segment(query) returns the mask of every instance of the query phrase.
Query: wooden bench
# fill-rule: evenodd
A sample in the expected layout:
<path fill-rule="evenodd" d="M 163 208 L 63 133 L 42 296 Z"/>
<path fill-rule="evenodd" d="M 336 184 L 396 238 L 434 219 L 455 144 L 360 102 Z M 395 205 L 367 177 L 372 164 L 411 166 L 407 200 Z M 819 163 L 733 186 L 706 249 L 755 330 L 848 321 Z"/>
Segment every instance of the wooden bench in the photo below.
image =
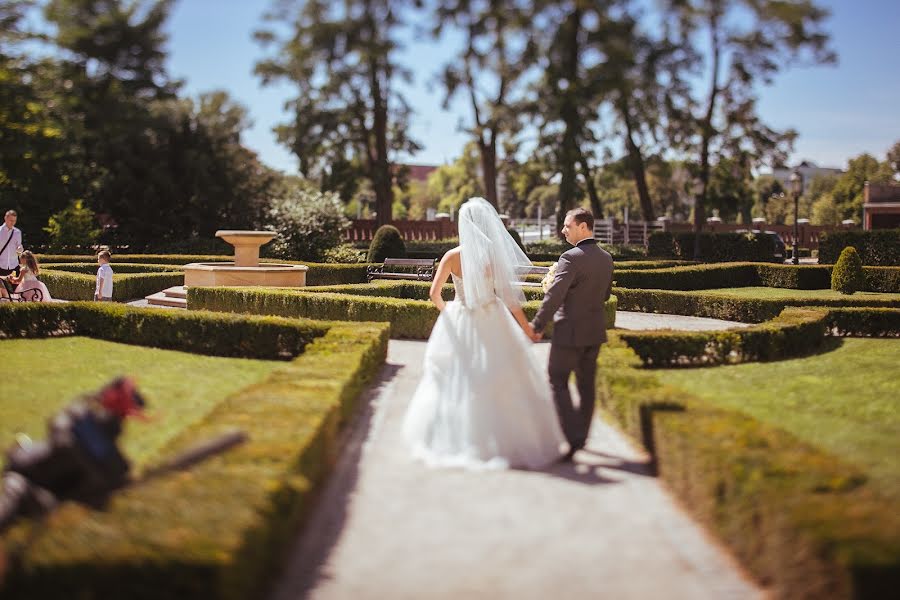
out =
<path fill-rule="evenodd" d="M 421 281 L 431 281 L 434 275 L 435 259 L 408 259 L 386 258 L 383 264 L 369 266 L 367 270 L 367 279 L 370 283 L 373 279 L 397 279 Z M 415 271 L 398 271 L 397 267 L 404 267 Z"/>

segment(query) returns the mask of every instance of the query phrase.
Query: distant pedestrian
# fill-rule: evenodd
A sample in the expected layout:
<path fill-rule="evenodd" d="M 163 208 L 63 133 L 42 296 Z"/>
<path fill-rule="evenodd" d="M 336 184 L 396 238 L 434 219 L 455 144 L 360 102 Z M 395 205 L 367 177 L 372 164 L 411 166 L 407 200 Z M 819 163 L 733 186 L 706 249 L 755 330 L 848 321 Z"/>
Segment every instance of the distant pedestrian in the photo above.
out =
<path fill-rule="evenodd" d="M 98 253 L 98 262 L 99 266 L 97 274 L 94 299 L 100 301 L 112 301 L 113 289 L 113 271 L 110 265 L 111 255 L 108 250 L 104 250 Z"/>
<path fill-rule="evenodd" d="M 23 251 L 22 242 L 22 232 L 15 226 L 17 219 L 17 213 L 13 210 L 8 210 L 5 214 L 4 223 L 0 228 L 0 275 L 8 275 L 14 272 L 18 277 L 19 271 L 19 254 Z"/>

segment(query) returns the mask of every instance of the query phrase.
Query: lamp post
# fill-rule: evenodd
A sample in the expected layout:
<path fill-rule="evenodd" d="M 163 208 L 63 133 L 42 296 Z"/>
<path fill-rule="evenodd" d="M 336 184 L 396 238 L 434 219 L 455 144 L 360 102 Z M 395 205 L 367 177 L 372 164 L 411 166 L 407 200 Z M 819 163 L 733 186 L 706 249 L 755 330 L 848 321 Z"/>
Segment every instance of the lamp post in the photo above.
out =
<path fill-rule="evenodd" d="M 794 206 L 794 230 L 793 235 L 794 239 L 792 253 L 792 264 L 799 265 L 799 237 L 798 208 L 799 198 L 803 192 L 803 176 L 798 170 L 794 170 L 790 177 L 791 192 L 793 196 Z"/>

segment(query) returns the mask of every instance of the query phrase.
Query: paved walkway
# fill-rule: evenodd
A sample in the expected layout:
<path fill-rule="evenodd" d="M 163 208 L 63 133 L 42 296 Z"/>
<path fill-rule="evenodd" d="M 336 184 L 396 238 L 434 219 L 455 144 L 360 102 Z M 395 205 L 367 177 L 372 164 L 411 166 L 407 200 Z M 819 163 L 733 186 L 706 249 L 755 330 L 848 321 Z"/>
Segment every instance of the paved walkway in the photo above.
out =
<path fill-rule="evenodd" d="M 616 312 L 616 327 L 632 330 L 667 329 L 690 331 L 698 331 L 721 330 L 738 327 L 749 327 L 751 324 L 707 318 L 678 315 L 620 311 Z"/>
<path fill-rule="evenodd" d="M 420 375 L 424 342 L 392 340 L 380 379 L 363 399 L 365 407 L 348 429 L 344 451 L 271 596 L 272 600 L 303 598 L 327 599 L 588 598 L 631 599 L 754 599 L 764 597 L 761 591 L 744 577 L 732 560 L 681 510 L 657 480 L 646 473 L 646 458 L 615 430 L 597 419 L 587 448 L 576 455 L 576 463 L 560 463 L 544 471 L 508 471 L 475 473 L 459 470 L 430 470 L 410 459 L 400 434 L 401 419 Z M 541 343 L 537 349 L 546 356 L 550 345 Z"/>

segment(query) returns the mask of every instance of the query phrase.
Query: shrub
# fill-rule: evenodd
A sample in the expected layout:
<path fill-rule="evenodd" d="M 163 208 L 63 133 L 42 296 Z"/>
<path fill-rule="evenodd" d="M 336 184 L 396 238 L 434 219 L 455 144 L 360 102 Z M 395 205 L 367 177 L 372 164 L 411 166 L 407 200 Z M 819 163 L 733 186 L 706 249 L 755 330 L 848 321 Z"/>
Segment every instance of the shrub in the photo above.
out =
<path fill-rule="evenodd" d="M 126 301 L 141 298 L 167 288 L 184 284 L 184 277 L 183 272 L 162 272 L 156 273 L 113 274 L 113 301 Z M 47 269 L 41 271 L 40 279 L 46 284 L 50 293 L 54 298 L 69 300 L 93 300 L 96 281 L 95 276 L 86 274 L 57 271 Z"/>
<path fill-rule="evenodd" d="M 828 309 L 787 307 L 777 318 L 752 327 L 718 331 L 685 332 L 681 331 L 620 331 L 617 336 L 636 352 L 646 367 L 698 366 L 789 358 L 818 350 L 824 342 L 828 315 Z"/>
<path fill-rule="evenodd" d="M 865 280 L 865 285 L 864 289 L 867 291 L 889 293 L 900 293 L 900 267 L 868 267 L 863 267 L 863 272 Z"/>
<path fill-rule="evenodd" d="M 522 251 L 525 252 L 525 247 L 519 234 L 516 230 L 512 228 L 508 228 L 507 231 Z"/>
<path fill-rule="evenodd" d="M 815 297 L 786 299 L 733 297 L 718 294 L 713 291 L 708 292 L 617 288 L 612 290 L 618 299 L 619 309 L 645 312 L 699 316 L 750 323 L 758 323 L 774 318 L 788 306 L 818 306 L 837 307 L 841 306 L 895 308 L 900 305 L 897 300 L 860 298 L 825 299 Z"/>
<path fill-rule="evenodd" d="M 679 388 L 662 385 L 653 373 L 636 367 L 641 363 L 632 350 L 613 340 L 602 349 L 598 362 L 597 385 L 598 399 L 623 428 L 646 447 L 660 476 L 698 520 L 714 530 L 758 580 L 766 581 L 775 598 L 879 598 L 895 587 L 900 553 L 896 512 L 891 504 L 864 483 L 865 475 L 855 466 L 804 443 L 788 433 L 739 412 L 715 408 Z"/>
<path fill-rule="evenodd" d="M 321 261 L 326 250 L 341 244 L 342 232 L 350 223 L 343 213 L 343 207 L 337 194 L 297 188 L 286 192 L 284 197 L 273 200 L 268 217 L 269 224 L 278 234 L 270 250 L 271 255 L 280 258 L 299 260 Z"/>
<path fill-rule="evenodd" d="M 342 244 L 336 247 L 326 250 L 323 254 L 324 263 L 339 264 L 346 264 L 363 263 L 366 259 L 365 253 L 348 244 Z"/>
<path fill-rule="evenodd" d="M 664 231 L 653 231 L 648 238 L 648 255 L 651 257 L 668 258 L 675 257 L 675 240 L 672 232 Z"/>
<path fill-rule="evenodd" d="M 41 529 L 39 544 L 20 544 L 28 536 L 28 526 L 11 531 L 4 541 L 22 546 L 21 568 L 12 568 L 1 592 L 4 598 L 116 597 L 173 599 L 184 598 L 234 599 L 255 597 L 272 577 L 298 526 L 307 518 L 314 495 L 339 450 L 338 430 L 351 412 L 360 393 L 384 361 L 387 345 L 386 326 L 374 324 L 346 325 L 252 318 L 298 331 L 313 331 L 317 334 L 297 358 L 273 372 L 268 378 L 227 398 L 200 422 L 189 426 L 160 453 L 168 457 L 201 440 L 240 428 L 247 433 L 249 441 L 180 475 L 156 478 L 118 493 L 105 511 L 90 511 L 71 503 L 64 504 Z M 60 315 L 85 310 L 117 314 L 128 309 L 106 305 L 74 303 L 70 305 L 26 305 L 0 308 L 0 319 L 14 313 L 13 325 L 28 321 L 39 313 Z M 249 320 L 243 317 L 134 309 L 136 315 L 168 313 L 176 333 L 181 319 L 204 319 L 224 326 Z M 249 330 L 227 342 L 237 354 L 255 333 Z"/>
<path fill-rule="evenodd" d="M 851 246 L 856 248 L 864 265 L 881 266 L 900 266 L 900 228 L 890 230 L 844 230 L 828 232 L 819 239 L 819 263 L 824 264 L 834 264 L 845 247 Z"/>
<path fill-rule="evenodd" d="M 289 289 L 229 288 L 192 287 L 188 291 L 188 308 L 228 312 L 273 315 L 328 320 L 386 322 L 391 323 L 391 338 L 427 339 L 439 313 L 432 303 L 427 300 L 430 284 L 426 282 L 377 282 L 370 284 Z M 525 290 L 526 302 L 523 307 L 526 316 L 533 319 L 544 293 L 536 288 Z M 615 326 L 616 297 L 612 297 L 606 304 L 606 322 L 608 329 Z M 453 297 L 454 289 L 450 284 L 444 286 L 443 297 L 448 300 Z"/>
<path fill-rule="evenodd" d="M 406 258 L 406 253 L 405 244 L 398 229 L 391 225 L 382 225 L 376 232 L 370 245 L 367 257 L 367 262 L 372 263 L 383 263 L 385 258 Z"/>
<path fill-rule="evenodd" d="M 71 202 L 65 209 L 52 215 L 49 219 L 48 225 L 43 229 L 48 233 L 51 247 L 60 248 L 78 246 L 90 246 L 96 243 L 101 231 L 96 225 L 95 214 L 91 209 L 83 205 L 83 201 L 79 199 Z"/>
<path fill-rule="evenodd" d="M 865 280 L 863 276 L 862 262 L 855 248 L 851 246 L 844 249 L 833 269 L 831 279 L 831 289 L 844 294 L 852 294 L 863 288 L 865 284 Z"/>
<path fill-rule="evenodd" d="M 165 264 L 116 263 L 112 266 L 116 274 L 147 273 L 164 273 L 183 272 L 183 265 Z M 69 272 L 95 275 L 99 265 L 95 262 L 67 262 L 63 263 L 41 263 L 41 272 L 47 270 Z"/>
<path fill-rule="evenodd" d="M 719 233 L 701 232 L 700 237 L 700 258 L 705 262 L 726 262 L 741 261 L 772 262 L 776 248 L 774 239 L 770 236 L 747 233 Z M 648 253 L 654 257 L 672 257 L 684 260 L 692 260 L 694 256 L 695 233 L 689 232 L 653 232 L 648 239 Z"/>

